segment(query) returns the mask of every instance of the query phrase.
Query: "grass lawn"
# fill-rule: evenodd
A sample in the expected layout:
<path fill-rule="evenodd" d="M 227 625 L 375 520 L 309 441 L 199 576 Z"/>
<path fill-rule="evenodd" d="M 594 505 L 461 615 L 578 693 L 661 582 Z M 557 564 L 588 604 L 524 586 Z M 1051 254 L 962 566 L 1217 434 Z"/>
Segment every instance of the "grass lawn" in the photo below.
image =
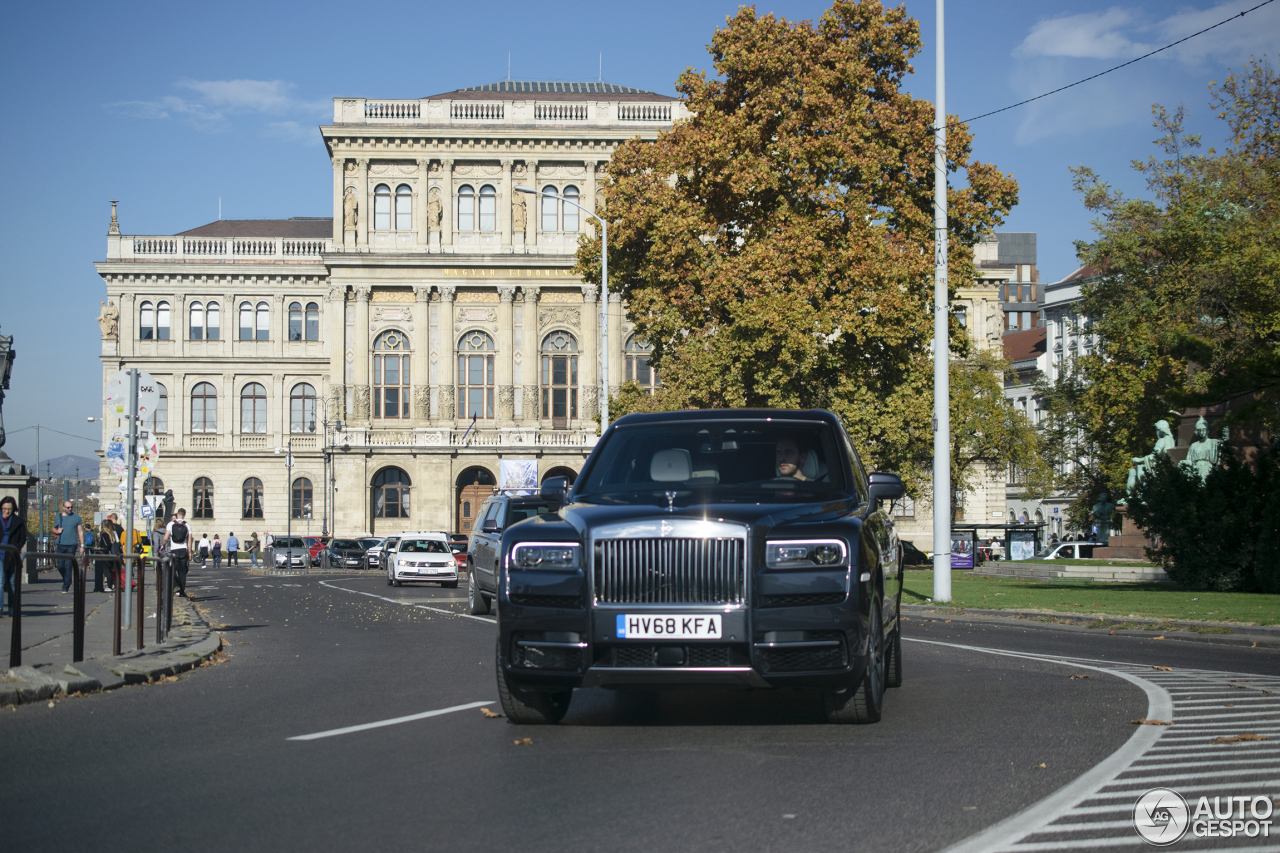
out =
<path fill-rule="evenodd" d="M 952 603 L 944 606 L 999 609 L 1032 610 L 1125 617 L 1249 623 L 1264 625 L 1280 624 L 1280 595 L 1253 593 L 1228 593 L 1184 590 L 1171 583 L 1109 583 L 1085 581 L 1042 581 L 968 577 L 960 569 L 952 572 Z M 931 570 L 908 569 L 904 573 L 903 604 L 926 604 L 932 595 L 933 575 Z"/>

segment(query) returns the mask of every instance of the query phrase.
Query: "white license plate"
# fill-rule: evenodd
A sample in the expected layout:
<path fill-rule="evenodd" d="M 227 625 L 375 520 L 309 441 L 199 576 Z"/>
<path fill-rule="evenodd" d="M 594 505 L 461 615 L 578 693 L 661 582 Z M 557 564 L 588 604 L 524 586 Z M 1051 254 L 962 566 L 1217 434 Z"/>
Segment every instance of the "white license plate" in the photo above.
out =
<path fill-rule="evenodd" d="M 717 640 L 722 639 L 721 615 L 712 614 L 686 615 L 652 614 L 619 614 L 616 618 L 616 634 L 618 638 L 633 639 L 676 639 Z"/>

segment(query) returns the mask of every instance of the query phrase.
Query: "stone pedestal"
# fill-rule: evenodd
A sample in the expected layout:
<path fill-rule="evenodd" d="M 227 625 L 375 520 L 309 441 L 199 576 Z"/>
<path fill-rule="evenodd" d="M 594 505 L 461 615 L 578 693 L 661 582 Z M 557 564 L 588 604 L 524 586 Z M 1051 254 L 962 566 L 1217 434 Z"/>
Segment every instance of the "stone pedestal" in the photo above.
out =
<path fill-rule="evenodd" d="M 1113 529 L 1107 546 L 1095 547 L 1094 559 L 1147 560 L 1145 549 L 1153 544 L 1143 530 L 1136 525 L 1127 515 L 1127 507 L 1121 506 L 1116 508 L 1113 517 Z"/>

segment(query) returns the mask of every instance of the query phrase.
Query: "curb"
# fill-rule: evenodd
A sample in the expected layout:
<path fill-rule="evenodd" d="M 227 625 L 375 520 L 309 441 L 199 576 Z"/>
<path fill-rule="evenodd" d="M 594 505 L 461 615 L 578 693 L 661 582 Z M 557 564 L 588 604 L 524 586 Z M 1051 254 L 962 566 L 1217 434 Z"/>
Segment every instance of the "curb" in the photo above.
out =
<path fill-rule="evenodd" d="M 1000 610 L 971 608 L 941 608 L 925 605 L 903 604 L 902 611 L 913 616 L 944 617 L 948 621 L 965 623 L 1016 622 L 1021 626 L 1080 633 L 1093 633 L 1103 628 L 1089 628 L 1087 624 L 1100 621 L 1110 625 L 1137 624 L 1152 625 L 1151 629 L 1112 628 L 1111 632 L 1119 636 L 1150 637 L 1173 634 L 1170 639 L 1203 643 L 1280 649 L 1280 626 L 1261 626 L 1227 623 L 1118 617 L 1114 616 L 1057 613 L 1049 611 Z M 1229 634 L 1197 633 L 1196 628 L 1228 629 Z"/>
<path fill-rule="evenodd" d="M 174 623 L 166 642 L 115 656 L 92 659 L 65 665 L 60 672 L 40 670 L 30 666 L 15 667 L 0 675 L 0 707 L 41 701 L 74 694 L 84 694 L 114 689 L 125 685 L 147 683 L 192 669 L 206 661 L 222 648 L 222 640 L 189 600 L 177 598 L 174 602 Z"/>

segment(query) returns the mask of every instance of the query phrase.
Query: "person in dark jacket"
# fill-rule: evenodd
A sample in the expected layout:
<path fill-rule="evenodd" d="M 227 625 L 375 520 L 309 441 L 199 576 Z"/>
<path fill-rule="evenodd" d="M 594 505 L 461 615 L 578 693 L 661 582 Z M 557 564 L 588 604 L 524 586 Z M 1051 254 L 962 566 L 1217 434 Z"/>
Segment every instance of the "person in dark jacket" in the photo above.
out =
<path fill-rule="evenodd" d="M 10 496 L 5 496 L 0 502 L 0 545 L 9 545 L 23 552 L 27 539 L 26 521 L 18 514 L 16 500 Z M 12 616 L 12 599 L 15 589 L 15 584 L 20 582 L 17 575 L 21 568 L 21 557 L 6 551 L 2 555 L 2 569 L 3 584 L 0 588 L 0 615 Z"/>

